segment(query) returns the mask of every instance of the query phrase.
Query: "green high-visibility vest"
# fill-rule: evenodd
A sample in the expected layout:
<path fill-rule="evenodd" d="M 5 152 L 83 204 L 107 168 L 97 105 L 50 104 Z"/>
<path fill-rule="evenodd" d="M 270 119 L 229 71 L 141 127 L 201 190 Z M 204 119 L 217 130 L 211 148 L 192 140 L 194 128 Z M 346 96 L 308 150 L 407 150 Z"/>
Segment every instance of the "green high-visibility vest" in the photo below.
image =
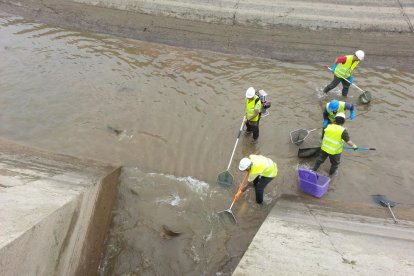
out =
<path fill-rule="evenodd" d="M 335 69 L 334 74 L 339 78 L 344 78 L 346 79 L 350 77 L 352 72 L 357 66 L 359 63 L 358 59 L 354 61 L 353 59 L 353 55 L 349 55 L 347 56 L 346 57 L 346 61 L 344 64 L 338 63 Z"/>
<path fill-rule="evenodd" d="M 337 111 L 335 115 L 331 110 L 330 112 L 329 108 L 328 110 L 329 102 L 326 104 L 326 110 L 328 114 L 328 118 L 331 124 L 335 122 L 335 116 L 338 113 L 345 113 L 345 105 L 346 103 L 342 101 L 339 101 L 339 106 Z"/>
<path fill-rule="evenodd" d="M 339 125 L 334 124 L 330 124 L 325 128 L 324 133 L 324 137 L 323 137 L 321 149 L 327 153 L 332 155 L 336 154 L 340 154 L 343 150 L 343 145 L 344 143 L 342 139 L 342 134 L 345 129 L 345 128 Z"/>
<path fill-rule="evenodd" d="M 250 170 L 250 174 L 258 174 L 262 176 L 267 177 L 273 178 L 277 176 L 278 171 L 277 164 L 270 159 L 261 155 L 250 155 L 249 158 L 252 162 L 251 168 Z"/>
<path fill-rule="evenodd" d="M 245 101 L 246 107 L 245 111 L 246 115 L 246 119 L 251 120 L 249 121 L 255 122 L 259 120 L 259 115 L 252 119 L 251 118 L 254 114 L 255 113 L 255 109 L 260 111 L 262 107 L 261 106 L 261 102 L 258 96 L 256 94 L 253 99 L 250 99 L 246 98 Z"/>

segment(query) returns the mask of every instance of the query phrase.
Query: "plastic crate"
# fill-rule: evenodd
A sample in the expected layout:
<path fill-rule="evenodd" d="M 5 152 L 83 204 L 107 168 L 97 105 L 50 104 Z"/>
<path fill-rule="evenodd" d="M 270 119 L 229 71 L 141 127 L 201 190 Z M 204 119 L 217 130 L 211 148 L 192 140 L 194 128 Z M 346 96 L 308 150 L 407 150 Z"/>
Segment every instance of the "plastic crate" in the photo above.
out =
<path fill-rule="evenodd" d="M 318 198 L 322 197 L 327 191 L 329 187 L 330 182 L 330 178 L 326 176 L 322 175 L 319 174 L 311 170 L 302 168 L 298 168 L 298 173 L 299 189 L 304 192 L 314 196 Z"/>

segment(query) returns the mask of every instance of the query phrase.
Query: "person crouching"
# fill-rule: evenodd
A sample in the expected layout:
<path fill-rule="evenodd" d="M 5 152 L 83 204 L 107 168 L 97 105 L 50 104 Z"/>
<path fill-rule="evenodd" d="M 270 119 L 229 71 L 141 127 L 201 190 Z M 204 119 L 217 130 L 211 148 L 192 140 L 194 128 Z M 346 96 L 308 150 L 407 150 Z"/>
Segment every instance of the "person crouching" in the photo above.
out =
<path fill-rule="evenodd" d="M 265 187 L 277 176 L 278 171 L 277 164 L 269 158 L 261 155 L 249 155 L 249 157 L 242 158 L 239 164 L 239 170 L 246 171 L 248 175 L 241 184 L 240 188 L 235 197 L 236 199 L 240 198 L 245 191 L 250 187 L 248 186 L 254 186 L 255 191 L 256 195 L 256 202 L 260 205 L 263 201 L 263 196 Z"/>

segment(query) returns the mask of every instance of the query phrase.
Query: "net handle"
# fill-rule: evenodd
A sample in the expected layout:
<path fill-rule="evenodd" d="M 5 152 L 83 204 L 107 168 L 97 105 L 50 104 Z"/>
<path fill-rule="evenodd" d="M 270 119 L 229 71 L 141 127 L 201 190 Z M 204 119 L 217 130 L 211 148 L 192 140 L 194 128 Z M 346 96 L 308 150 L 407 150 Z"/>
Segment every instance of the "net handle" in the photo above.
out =
<path fill-rule="evenodd" d="M 246 117 L 244 115 L 242 122 L 239 132 L 237 137 L 236 142 L 233 149 L 229 162 L 227 169 L 227 171 L 229 170 L 232 162 L 235 151 L 237 147 L 240 136 L 245 122 Z"/>

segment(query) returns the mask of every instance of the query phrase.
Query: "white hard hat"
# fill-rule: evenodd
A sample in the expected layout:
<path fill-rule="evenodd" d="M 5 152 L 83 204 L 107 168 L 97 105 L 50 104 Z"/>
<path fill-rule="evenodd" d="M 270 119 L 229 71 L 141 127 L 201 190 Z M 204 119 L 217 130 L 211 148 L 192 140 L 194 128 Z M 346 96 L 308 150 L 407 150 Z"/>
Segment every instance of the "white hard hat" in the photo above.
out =
<path fill-rule="evenodd" d="M 249 87 L 246 92 L 246 98 L 253 98 L 255 94 L 255 89 L 253 87 Z"/>
<path fill-rule="evenodd" d="M 246 158 L 242 158 L 240 161 L 239 166 L 239 170 L 244 171 L 250 166 L 252 162 L 251 161 L 249 158 L 245 157 Z"/>
<path fill-rule="evenodd" d="M 345 119 L 345 114 L 342 112 L 338 113 L 337 113 L 335 117 L 336 118 L 337 117 L 341 117 Z"/>
<path fill-rule="evenodd" d="M 362 61 L 363 59 L 364 61 L 364 55 L 365 57 L 364 51 L 360 50 L 357 50 L 355 53 L 355 55 L 358 59 Z"/>

